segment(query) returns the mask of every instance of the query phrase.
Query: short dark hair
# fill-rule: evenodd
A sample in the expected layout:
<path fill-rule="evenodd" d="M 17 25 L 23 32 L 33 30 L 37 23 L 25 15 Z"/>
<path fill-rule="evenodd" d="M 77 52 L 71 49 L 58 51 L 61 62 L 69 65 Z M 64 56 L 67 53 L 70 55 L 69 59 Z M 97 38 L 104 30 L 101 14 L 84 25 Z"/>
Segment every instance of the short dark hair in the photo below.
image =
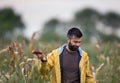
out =
<path fill-rule="evenodd" d="M 74 36 L 79 38 L 83 36 L 82 32 L 80 31 L 81 30 L 75 27 L 74 27 L 70 29 L 69 30 L 67 34 L 67 38 L 68 36 L 70 38 Z"/>

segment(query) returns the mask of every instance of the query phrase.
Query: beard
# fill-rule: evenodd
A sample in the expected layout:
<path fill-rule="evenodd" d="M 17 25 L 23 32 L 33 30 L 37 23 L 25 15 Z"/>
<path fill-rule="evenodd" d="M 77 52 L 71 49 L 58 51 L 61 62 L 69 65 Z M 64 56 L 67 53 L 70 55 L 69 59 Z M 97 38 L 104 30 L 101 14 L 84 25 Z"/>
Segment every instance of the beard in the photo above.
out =
<path fill-rule="evenodd" d="M 68 44 L 68 48 L 72 51 L 77 51 L 79 46 L 75 46 L 73 45 L 69 42 Z"/>

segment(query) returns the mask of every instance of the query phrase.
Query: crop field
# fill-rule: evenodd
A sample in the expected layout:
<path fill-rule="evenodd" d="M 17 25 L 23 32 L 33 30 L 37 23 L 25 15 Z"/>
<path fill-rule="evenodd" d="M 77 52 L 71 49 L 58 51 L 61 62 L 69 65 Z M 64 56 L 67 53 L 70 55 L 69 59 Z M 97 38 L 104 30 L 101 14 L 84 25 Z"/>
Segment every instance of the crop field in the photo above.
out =
<path fill-rule="evenodd" d="M 32 50 L 34 49 L 38 49 L 43 50 L 45 54 L 49 53 L 50 52 L 54 49 L 58 47 L 64 43 L 58 42 L 43 43 L 45 42 L 36 41 L 32 39 L 28 42 L 23 41 L 25 40 L 11 42 L 9 43 L 1 42 L 0 45 L 1 46 L 0 51 L 0 83 L 49 83 L 49 80 L 45 78 L 41 75 L 39 70 L 40 62 L 36 56 L 32 54 Z M 120 43 L 114 42 L 115 43 L 106 42 L 108 43 L 92 44 L 81 44 L 81 46 L 88 54 L 90 62 L 90 66 L 95 79 L 97 83 L 119 83 L 120 81 Z M 49 76 L 50 78 L 50 73 Z"/>

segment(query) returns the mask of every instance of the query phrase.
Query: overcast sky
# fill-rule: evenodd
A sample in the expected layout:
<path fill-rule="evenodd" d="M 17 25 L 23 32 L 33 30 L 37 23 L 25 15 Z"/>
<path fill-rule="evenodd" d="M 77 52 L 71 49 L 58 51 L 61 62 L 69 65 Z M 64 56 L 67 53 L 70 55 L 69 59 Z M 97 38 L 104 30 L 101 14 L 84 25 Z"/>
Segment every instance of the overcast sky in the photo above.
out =
<path fill-rule="evenodd" d="M 0 9 L 2 9 L 6 7 L 10 7 L 13 8 L 16 13 L 22 15 L 22 19 L 25 24 L 26 28 L 25 33 L 26 36 L 30 37 L 32 34 L 34 32 L 41 29 L 46 21 L 53 18 L 57 18 L 62 21 L 63 19 L 63 21 L 67 21 L 72 20 L 73 17 L 74 19 L 74 13 L 87 7 L 95 9 L 99 12 L 105 13 L 111 11 L 115 12 L 116 13 L 120 14 L 120 0 L 0 0 Z"/>

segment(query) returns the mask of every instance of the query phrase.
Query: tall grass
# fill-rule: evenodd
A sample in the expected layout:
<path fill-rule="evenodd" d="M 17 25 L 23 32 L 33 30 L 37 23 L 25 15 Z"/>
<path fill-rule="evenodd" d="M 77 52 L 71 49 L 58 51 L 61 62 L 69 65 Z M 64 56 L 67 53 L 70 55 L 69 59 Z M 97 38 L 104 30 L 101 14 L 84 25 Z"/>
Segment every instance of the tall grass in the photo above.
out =
<path fill-rule="evenodd" d="M 35 56 L 30 52 L 34 49 L 38 49 L 43 50 L 45 54 L 49 53 L 50 52 L 54 49 L 62 45 L 62 43 L 57 41 L 58 42 L 53 42 L 47 43 L 39 41 L 35 41 L 33 36 L 33 39 L 32 37 L 29 44 L 28 44 L 24 42 L 16 41 L 8 44 L 7 42 L 6 47 L 1 45 L 1 46 L 5 48 L 0 48 L 0 83 L 45 83 L 50 81 L 42 77 L 41 73 L 40 75 L 39 66 L 40 60 L 38 60 L 36 56 Z M 107 42 L 109 43 L 95 44 L 96 45 L 89 44 L 85 44 L 81 45 L 82 48 L 87 51 L 90 58 L 91 66 L 95 78 L 97 83 L 119 83 L 120 81 L 120 60 L 120 44 L 118 43 L 111 43 Z"/>

